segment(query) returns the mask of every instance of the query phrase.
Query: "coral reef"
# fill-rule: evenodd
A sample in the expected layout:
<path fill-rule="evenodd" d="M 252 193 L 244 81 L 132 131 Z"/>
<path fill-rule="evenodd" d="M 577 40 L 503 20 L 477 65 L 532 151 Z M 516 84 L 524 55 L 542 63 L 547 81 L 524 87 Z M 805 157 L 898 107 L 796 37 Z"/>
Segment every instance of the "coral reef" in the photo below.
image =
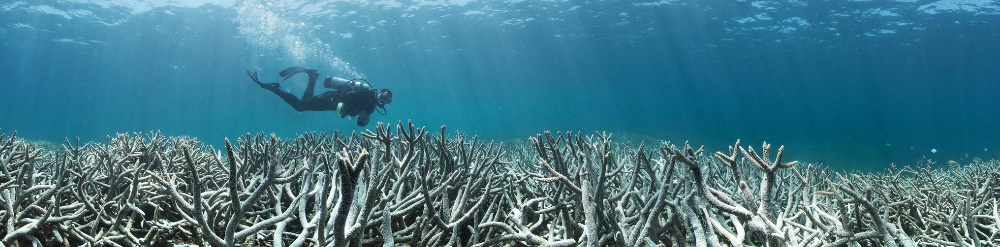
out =
<path fill-rule="evenodd" d="M 15 135 L 0 135 L 0 236 L 1 246 L 169 246 L 180 244 L 214 246 L 772 246 L 994 246 L 1000 243 L 1000 163 L 992 160 L 940 168 L 924 166 L 893 168 L 877 174 L 840 174 L 818 165 L 783 161 L 784 146 L 774 150 L 767 142 L 757 149 L 736 142 L 728 151 L 709 154 L 688 144 L 659 143 L 649 147 L 613 141 L 611 134 L 546 133 L 506 144 L 486 142 L 458 133 L 449 136 L 443 126 L 436 135 L 404 122 L 394 128 L 380 123 L 372 130 L 348 135 L 307 132 L 290 141 L 262 134 L 242 136 L 234 144 L 227 139 L 223 151 L 188 137 L 166 137 L 157 132 L 115 135 L 102 143 L 65 142 L 58 150 L 43 149 Z"/>

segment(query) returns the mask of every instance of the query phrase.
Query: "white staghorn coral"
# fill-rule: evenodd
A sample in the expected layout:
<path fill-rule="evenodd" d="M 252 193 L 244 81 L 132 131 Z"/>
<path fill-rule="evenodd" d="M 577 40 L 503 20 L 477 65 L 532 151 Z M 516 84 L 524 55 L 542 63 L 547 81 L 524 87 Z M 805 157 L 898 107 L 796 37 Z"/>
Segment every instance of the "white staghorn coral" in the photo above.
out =
<path fill-rule="evenodd" d="M 16 136 L 0 135 L 0 197 L 1 245 L 146 246 L 191 243 L 207 246 L 516 246 L 843 246 L 993 246 L 1000 241 L 1000 162 L 982 160 L 935 170 L 927 166 L 892 168 L 878 174 L 837 174 L 817 165 L 782 161 L 783 146 L 774 153 L 768 143 L 756 149 L 735 144 L 727 151 L 709 156 L 685 143 L 681 148 L 667 143 L 651 149 L 642 143 L 614 142 L 610 134 L 544 133 L 525 140 L 501 144 L 459 134 L 430 134 L 410 123 L 397 123 L 394 129 L 382 123 L 360 135 L 307 133 L 289 141 L 261 134 L 243 136 L 234 144 L 227 141 L 225 154 L 188 137 L 166 137 L 158 133 L 117 135 L 102 143 L 66 143 L 61 150 L 44 150 Z"/>

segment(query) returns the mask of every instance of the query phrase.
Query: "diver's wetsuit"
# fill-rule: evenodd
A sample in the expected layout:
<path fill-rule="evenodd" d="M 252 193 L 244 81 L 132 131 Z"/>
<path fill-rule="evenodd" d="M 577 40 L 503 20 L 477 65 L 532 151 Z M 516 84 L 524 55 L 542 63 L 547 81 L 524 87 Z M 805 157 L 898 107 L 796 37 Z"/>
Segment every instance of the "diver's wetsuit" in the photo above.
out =
<path fill-rule="evenodd" d="M 338 112 L 342 117 L 351 116 L 358 116 L 357 122 L 358 126 L 365 126 L 369 121 L 370 116 L 379 103 L 375 91 L 368 87 L 364 86 L 345 85 L 343 84 L 335 86 L 333 91 L 328 91 L 318 95 L 314 95 L 315 86 L 319 75 L 315 70 L 298 67 L 292 67 L 282 71 L 279 74 L 286 79 L 300 72 L 306 72 L 309 77 L 308 84 L 304 93 L 300 99 L 291 93 L 282 89 L 279 83 L 261 83 L 258 78 L 255 72 L 247 71 L 248 75 L 259 85 L 263 88 L 273 92 L 298 111 L 337 111 L 339 103 L 343 103 Z M 332 78 L 328 77 L 326 84 L 330 86 Z"/>

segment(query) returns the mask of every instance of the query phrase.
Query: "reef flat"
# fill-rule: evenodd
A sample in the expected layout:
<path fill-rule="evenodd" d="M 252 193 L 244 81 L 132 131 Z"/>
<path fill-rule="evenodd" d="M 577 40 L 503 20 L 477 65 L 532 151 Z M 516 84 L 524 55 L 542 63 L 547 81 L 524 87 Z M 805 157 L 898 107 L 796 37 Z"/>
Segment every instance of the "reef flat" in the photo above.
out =
<path fill-rule="evenodd" d="M 444 127 L 432 133 L 411 123 L 397 123 L 394 128 L 381 124 L 363 133 L 305 133 L 291 140 L 263 134 L 242 136 L 221 151 L 190 137 L 167 137 L 157 132 L 115 135 L 103 143 L 68 142 L 48 149 L 12 135 L 0 135 L 0 233 L 2 246 L 171 246 L 185 244 L 208 246 L 919 246 L 995 246 L 1000 240 L 1000 164 L 995 159 L 939 168 L 928 165 L 894 167 L 878 174 L 847 174 L 834 172 L 822 166 L 783 160 L 784 147 L 742 145 L 738 140 L 729 150 L 711 153 L 687 144 L 663 143 L 628 144 L 603 133 L 590 134 L 545 132 L 527 140 L 501 144 L 459 134 L 448 135 Z"/>

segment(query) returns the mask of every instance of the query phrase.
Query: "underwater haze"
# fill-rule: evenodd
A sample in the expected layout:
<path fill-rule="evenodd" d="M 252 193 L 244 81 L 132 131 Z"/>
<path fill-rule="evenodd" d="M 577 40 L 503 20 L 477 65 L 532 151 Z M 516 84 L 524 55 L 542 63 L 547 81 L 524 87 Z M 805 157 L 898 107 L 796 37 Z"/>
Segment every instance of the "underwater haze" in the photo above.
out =
<path fill-rule="evenodd" d="M 814 1 L 737 1 L 723 0 L 625 1 L 438 0 L 430 1 L 363 0 L 315 1 L 156 0 L 62 0 L 0 2 L 0 133 L 18 132 L 19 137 L 60 143 L 68 137 L 100 142 L 114 133 L 160 131 L 167 135 L 187 135 L 215 145 L 249 132 L 276 133 L 283 138 L 310 131 L 360 131 L 365 129 L 331 112 L 297 112 L 279 98 L 254 84 L 244 71 L 256 70 L 264 81 L 279 81 L 278 71 L 293 65 L 317 69 L 322 76 L 368 79 L 375 88 L 392 88 L 395 98 L 386 115 L 374 114 L 371 123 L 412 120 L 416 125 L 438 126 L 498 141 L 525 138 L 544 131 L 611 132 L 618 138 L 683 141 L 720 151 L 738 139 L 747 144 L 767 142 L 786 146 L 787 158 L 823 163 L 836 169 L 876 171 L 895 163 L 911 165 L 922 159 L 945 160 L 989 159 L 999 152 L 1000 105 L 1000 1 L 982 0 Z M 284 88 L 298 95 L 303 91 L 307 80 L 301 75 L 282 82 Z"/>

